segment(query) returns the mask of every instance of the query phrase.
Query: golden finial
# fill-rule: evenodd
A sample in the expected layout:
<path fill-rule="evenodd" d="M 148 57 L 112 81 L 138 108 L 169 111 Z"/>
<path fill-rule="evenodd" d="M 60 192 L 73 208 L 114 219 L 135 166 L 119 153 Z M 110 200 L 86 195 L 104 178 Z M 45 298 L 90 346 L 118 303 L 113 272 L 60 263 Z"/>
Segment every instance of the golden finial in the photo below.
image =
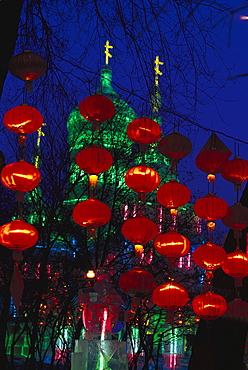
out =
<path fill-rule="evenodd" d="M 45 136 L 45 134 L 46 133 L 42 132 L 42 127 L 40 127 L 37 131 L 37 140 L 36 144 L 37 150 L 37 154 L 35 158 L 35 164 L 34 164 L 37 169 L 39 165 L 39 151 L 41 139 L 41 136 Z M 42 123 L 42 126 L 45 126 L 46 124 L 47 123 Z"/>
<path fill-rule="evenodd" d="M 159 65 L 163 65 L 164 63 L 160 61 L 159 60 L 159 56 L 156 56 L 156 58 L 154 62 L 155 64 L 154 71 L 155 69 L 155 86 L 158 86 L 158 76 L 163 74 L 159 69 Z"/>
<path fill-rule="evenodd" d="M 112 56 L 109 51 L 109 49 L 113 48 L 114 47 L 110 45 L 108 40 L 107 40 L 105 45 L 103 46 L 107 49 L 104 51 L 105 55 L 105 64 L 108 65 L 109 59 L 110 58 L 112 58 Z"/>

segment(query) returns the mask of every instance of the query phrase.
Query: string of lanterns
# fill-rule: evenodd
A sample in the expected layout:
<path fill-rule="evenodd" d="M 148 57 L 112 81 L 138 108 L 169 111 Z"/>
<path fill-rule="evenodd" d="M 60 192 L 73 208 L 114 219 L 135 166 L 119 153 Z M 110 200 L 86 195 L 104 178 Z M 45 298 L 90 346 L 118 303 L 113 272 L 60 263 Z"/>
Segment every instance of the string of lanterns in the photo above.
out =
<path fill-rule="evenodd" d="M 177 232 L 177 225 L 178 209 L 190 201 L 191 194 L 189 188 L 177 181 L 177 165 L 179 160 L 186 157 L 192 151 L 192 144 L 188 138 L 175 131 L 161 138 L 161 129 L 157 122 L 145 117 L 132 120 L 127 127 L 127 134 L 130 140 L 139 145 L 141 155 L 148 151 L 149 145 L 158 141 L 158 149 L 160 153 L 170 159 L 170 167 L 171 179 L 160 186 L 160 177 L 158 172 L 144 163 L 144 158 L 142 163 L 127 170 L 125 177 L 125 183 L 133 191 L 137 193 L 137 201 L 140 206 L 135 216 L 126 220 L 121 229 L 122 234 L 129 242 L 133 243 L 138 265 L 142 260 L 144 245 L 154 239 L 154 248 L 160 254 L 169 259 L 169 268 L 174 266 L 175 260 L 189 253 L 190 243 L 188 239 Z M 215 221 L 221 219 L 225 225 L 237 231 L 237 241 L 240 236 L 239 231 L 248 226 L 248 209 L 237 202 L 229 208 L 226 201 L 218 197 L 214 193 L 215 176 L 220 172 L 223 178 L 235 184 L 235 191 L 240 191 L 241 184 L 248 179 L 248 161 L 236 159 L 229 161 L 231 152 L 216 135 L 213 133 L 196 157 L 196 166 L 202 171 L 207 173 L 208 185 L 208 194 L 195 202 L 194 213 L 201 219 L 206 221 L 209 234 L 209 241 L 195 249 L 193 256 L 193 260 L 195 264 L 206 271 L 205 281 L 208 290 L 194 298 L 192 304 L 193 310 L 197 316 L 206 319 L 214 319 L 223 315 L 227 307 L 225 299 L 212 291 L 212 281 L 215 270 L 221 267 L 228 274 L 240 282 L 240 278 L 248 275 L 248 267 L 247 257 L 237 247 L 236 251 L 227 255 L 223 248 L 213 243 L 213 234 L 215 227 Z M 152 293 L 152 301 L 158 306 L 170 311 L 175 311 L 188 303 L 189 299 L 187 290 L 170 276 L 168 282 L 156 287 L 154 277 L 141 267 L 138 266 L 121 275 L 119 282 L 119 287 L 132 298 L 134 307 L 138 300 Z M 113 163 L 113 159 L 109 151 L 94 144 L 90 147 L 82 149 L 76 157 L 76 162 L 82 171 L 95 176 L 108 170 Z M 107 103 L 107 97 L 98 94 L 93 96 L 91 105 L 89 98 L 84 99 L 79 105 L 80 112 L 84 118 L 92 122 L 92 134 L 99 128 L 99 123 L 114 116 L 114 110 L 111 100 Z M 156 196 L 158 203 L 170 210 L 171 220 L 170 231 L 164 234 L 159 234 L 158 226 L 151 220 L 144 216 L 144 210 L 143 206 L 146 202 L 146 194 L 156 190 Z M 106 217 L 103 223 L 99 222 L 104 213 L 106 205 L 97 207 L 97 212 L 98 221 L 93 221 L 94 217 L 89 213 L 90 207 L 87 211 L 83 211 L 82 204 L 89 201 L 97 201 L 91 198 L 87 201 L 82 202 L 75 206 L 72 216 L 75 222 L 85 227 L 98 226 L 106 224 L 111 216 L 110 210 L 106 211 Z M 111 107 L 109 117 L 105 110 L 106 105 Z M 90 180 L 90 188 L 96 186 L 97 182 Z"/>
<path fill-rule="evenodd" d="M 239 248 L 240 233 L 248 224 L 248 209 L 238 202 L 238 197 L 241 186 L 248 178 L 248 161 L 237 157 L 230 161 L 231 151 L 213 133 L 196 158 L 196 166 L 207 175 L 209 191 L 206 196 L 197 200 L 194 207 L 195 214 L 206 222 L 210 233 L 209 241 L 195 250 L 193 257 L 195 264 L 206 270 L 206 279 L 210 289 L 214 271 L 220 267 L 228 274 L 236 279 L 236 286 L 240 285 L 240 279 L 248 275 L 248 261 L 246 256 Z M 179 160 L 186 157 L 192 151 L 192 144 L 188 138 L 175 131 L 161 138 L 161 128 L 157 122 L 143 116 L 130 122 L 127 129 L 127 134 L 130 140 L 139 145 L 141 154 L 147 151 L 149 146 L 159 140 L 158 149 L 161 154 L 170 159 L 171 179 L 160 186 L 160 177 L 157 171 L 143 163 L 128 170 L 125 176 L 125 184 L 138 195 L 138 202 L 145 204 L 146 194 L 157 190 L 156 197 L 159 203 L 170 210 L 171 220 L 171 231 L 160 235 L 157 225 L 143 214 L 144 210 L 141 206 L 135 217 L 126 220 L 122 228 L 122 234 L 126 239 L 135 244 L 135 252 L 140 263 L 144 245 L 155 238 L 154 245 L 157 252 L 169 259 L 172 264 L 174 260 L 188 253 L 190 246 L 189 240 L 177 232 L 178 209 L 190 201 L 190 189 L 177 181 L 177 165 Z M 43 121 L 42 113 L 26 104 L 26 95 L 29 83 L 46 73 L 46 64 L 41 56 L 25 51 L 11 59 L 9 67 L 12 74 L 25 82 L 23 105 L 11 109 L 4 115 L 4 124 L 7 129 L 17 134 L 19 139 L 20 153 L 19 161 L 8 165 L 2 170 L 1 179 L 4 186 L 17 192 L 18 210 L 18 219 L 0 227 L 0 243 L 15 252 L 19 252 L 36 244 L 38 237 L 38 232 L 34 227 L 23 220 L 23 208 L 24 194 L 39 185 L 41 172 L 36 167 L 26 162 L 26 137 L 41 128 Z M 107 224 L 111 217 L 111 211 L 108 205 L 96 199 L 94 190 L 97 185 L 97 176 L 107 171 L 113 165 L 113 158 L 110 152 L 98 145 L 96 135 L 101 123 L 112 118 L 115 113 L 115 107 L 112 101 L 104 95 L 96 94 L 83 99 L 79 105 L 80 114 L 92 124 L 92 147 L 81 149 L 76 158 L 76 162 L 80 169 L 89 175 L 90 194 L 88 199 L 77 204 L 74 208 L 72 215 L 75 222 L 89 230 L 89 235 L 94 234 L 95 228 Z M 153 292 L 152 300 L 160 307 L 170 310 L 178 309 L 188 303 L 188 294 L 184 287 L 174 282 L 171 276 L 171 281 L 155 288 L 153 276 L 139 266 L 122 275 L 119 285 L 123 291 L 133 297 L 143 297 Z M 224 298 L 208 290 L 193 299 L 192 308 L 198 316 L 210 319 L 223 315 L 225 307 Z M 237 241 L 236 250 L 226 256 L 222 248 L 213 243 L 214 221 L 222 219 L 223 224 L 234 230 L 234 234 Z M 234 183 L 236 194 L 236 203 L 229 208 L 226 202 L 214 195 L 214 187 L 215 177 L 219 172 L 225 180 Z M 209 311 L 208 306 L 219 306 L 223 309 L 213 313 Z M 133 294 L 132 287 L 134 280 L 138 288 Z M 133 274 L 131 279 L 122 277 L 131 272 Z M 18 258 L 15 262 L 15 267 L 18 267 Z"/>
<path fill-rule="evenodd" d="M 17 312 L 18 312 L 23 289 L 23 284 L 18 265 L 22 258 L 22 251 L 33 246 L 37 243 L 39 237 L 37 229 L 29 223 L 25 222 L 23 213 L 24 195 L 38 186 L 40 182 L 40 172 L 38 168 L 33 165 L 26 162 L 26 141 L 27 135 L 31 134 L 40 129 L 43 123 L 43 116 L 36 108 L 26 105 L 26 94 L 33 81 L 42 76 L 45 72 L 47 68 L 46 63 L 42 57 L 28 51 L 26 51 L 11 58 L 9 65 L 9 69 L 12 75 L 24 81 L 24 102 L 21 106 L 14 107 L 5 113 L 3 121 L 6 128 L 10 131 L 18 135 L 19 154 L 19 158 L 18 162 L 11 163 L 5 166 L 1 172 L 1 180 L 3 185 L 9 189 L 16 192 L 16 200 L 18 204 L 17 218 L 6 224 L 0 226 L 0 243 L 4 246 L 12 251 L 12 255 L 14 262 L 14 269 L 10 289 Z"/>

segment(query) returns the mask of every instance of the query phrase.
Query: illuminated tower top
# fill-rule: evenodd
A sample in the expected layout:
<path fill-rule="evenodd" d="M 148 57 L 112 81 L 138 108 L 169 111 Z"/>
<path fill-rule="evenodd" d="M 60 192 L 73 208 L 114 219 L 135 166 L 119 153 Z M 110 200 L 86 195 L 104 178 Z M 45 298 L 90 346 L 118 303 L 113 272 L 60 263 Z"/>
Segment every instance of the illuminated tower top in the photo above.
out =
<path fill-rule="evenodd" d="M 155 115 L 158 115 L 159 109 L 160 109 L 162 104 L 161 100 L 161 95 L 159 87 L 159 75 L 160 77 L 163 73 L 160 71 L 159 66 L 165 64 L 159 60 L 159 56 L 156 56 L 156 58 L 154 62 L 155 64 L 154 68 L 155 74 L 155 78 L 153 91 L 151 97 L 150 103 L 151 103 L 152 110 Z"/>

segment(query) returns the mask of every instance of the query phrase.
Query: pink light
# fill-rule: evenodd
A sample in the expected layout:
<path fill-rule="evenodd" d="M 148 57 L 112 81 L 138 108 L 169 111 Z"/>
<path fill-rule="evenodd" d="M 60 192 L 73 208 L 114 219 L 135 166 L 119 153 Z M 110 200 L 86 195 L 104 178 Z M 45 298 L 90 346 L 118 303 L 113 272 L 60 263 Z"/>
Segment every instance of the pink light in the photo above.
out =
<path fill-rule="evenodd" d="M 105 306 L 103 309 L 103 316 L 101 335 L 101 340 L 104 340 L 104 336 L 106 332 L 106 328 L 108 316 L 108 310 Z"/>
<path fill-rule="evenodd" d="M 190 269 L 191 267 L 191 253 L 188 253 L 186 257 L 187 261 L 187 268 Z"/>
<path fill-rule="evenodd" d="M 147 264 L 151 264 L 153 260 L 153 256 L 154 252 L 152 248 L 146 255 L 145 260 L 145 261 Z"/>
<path fill-rule="evenodd" d="M 123 218 L 125 222 L 128 218 L 128 215 L 129 211 L 128 213 L 129 208 L 127 203 L 124 207 L 124 214 Z"/>
<path fill-rule="evenodd" d="M 39 263 L 38 262 L 37 267 L 35 273 L 35 277 L 36 279 L 40 279 L 40 270 L 41 264 Z"/>
<path fill-rule="evenodd" d="M 159 206 L 158 209 L 158 222 L 161 223 L 162 223 L 163 219 L 163 210 L 162 206 Z"/>
<path fill-rule="evenodd" d="M 53 278 L 51 276 L 51 265 L 49 265 L 51 264 L 47 265 L 47 271 L 48 279 L 49 279 Z"/>
<path fill-rule="evenodd" d="M 169 357 L 169 367 L 170 369 L 174 369 L 176 368 L 177 360 L 177 355 L 175 354 L 170 354 Z"/>
<path fill-rule="evenodd" d="M 201 233 L 202 231 L 202 223 L 200 218 L 198 217 L 196 217 L 196 231 L 197 233 Z"/>
<path fill-rule="evenodd" d="M 184 262 L 183 264 L 184 260 L 184 257 L 180 257 L 178 260 L 178 268 L 183 268 Z"/>
<path fill-rule="evenodd" d="M 65 360 L 66 358 L 66 356 L 67 350 L 63 349 L 56 349 L 55 351 L 55 355 L 54 359 L 57 360 Z"/>

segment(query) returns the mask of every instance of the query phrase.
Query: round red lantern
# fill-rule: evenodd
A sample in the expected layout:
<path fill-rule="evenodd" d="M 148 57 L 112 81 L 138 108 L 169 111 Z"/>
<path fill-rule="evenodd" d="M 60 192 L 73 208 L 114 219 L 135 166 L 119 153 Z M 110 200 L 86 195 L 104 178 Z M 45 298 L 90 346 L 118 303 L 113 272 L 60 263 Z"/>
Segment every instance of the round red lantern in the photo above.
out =
<path fill-rule="evenodd" d="M 221 220 L 224 225 L 234 230 L 242 230 L 248 226 L 248 207 L 243 206 L 239 203 L 235 203 L 235 204 L 229 207 L 228 206 L 228 211 L 226 215 Z"/>
<path fill-rule="evenodd" d="M 199 217 L 206 221 L 214 221 L 219 219 L 223 217 L 227 214 L 228 210 L 228 205 L 226 201 L 218 197 L 217 197 L 213 194 L 209 193 L 209 194 L 199 199 L 195 202 L 194 209 L 195 214 Z"/>
<path fill-rule="evenodd" d="M 0 243 L 9 249 L 15 251 L 20 251 L 24 250 L 33 246 L 37 243 L 38 239 L 38 232 L 35 227 L 27 223 L 22 220 L 14 220 L 10 222 L 1 226 L 0 229 Z"/>
<path fill-rule="evenodd" d="M 29 50 L 25 50 L 19 54 L 14 56 L 10 59 L 8 67 L 11 74 L 16 77 L 24 81 L 33 81 L 37 79 L 43 75 L 47 71 L 47 66 L 45 60 L 40 56 L 29 51 Z"/>
<path fill-rule="evenodd" d="M 220 173 L 225 165 L 228 161 L 228 155 L 218 150 L 214 149 L 208 149 L 210 150 L 206 150 L 200 151 L 196 157 L 195 161 L 197 168 L 206 173 L 211 174 L 216 174 Z"/>
<path fill-rule="evenodd" d="M 43 117 L 40 112 L 36 109 L 30 106 L 23 104 L 23 105 L 15 107 L 6 112 L 4 116 L 4 124 L 6 128 L 15 133 L 20 134 L 30 134 L 37 131 L 42 125 L 43 121 Z"/>
<path fill-rule="evenodd" d="M 156 288 L 153 292 L 152 299 L 155 304 L 160 307 L 166 310 L 176 310 L 183 306 L 187 303 L 189 298 L 187 290 L 182 286 L 174 282 L 168 282 L 166 283 L 161 285 Z"/>
<path fill-rule="evenodd" d="M 246 254 L 239 250 L 235 250 L 234 252 L 230 253 L 227 254 L 227 258 L 222 266 L 223 271 L 227 274 L 235 278 L 242 278 L 246 276 L 248 276 L 248 259 L 246 255 Z"/>
<path fill-rule="evenodd" d="M 155 190 L 158 186 L 160 182 L 160 177 L 157 171 L 145 165 L 139 165 L 128 170 L 125 176 L 125 182 L 128 187 L 134 191 L 138 193 L 143 194 L 151 192 Z"/>
<path fill-rule="evenodd" d="M 158 228 L 156 224 L 152 221 L 146 217 L 141 215 L 129 219 L 125 221 L 123 225 L 121 230 L 124 237 L 134 243 L 139 244 L 143 244 L 147 243 L 156 237 L 158 233 Z"/>
<path fill-rule="evenodd" d="M 98 200 L 92 198 L 89 199 L 81 202 L 76 205 L 73 210 L 72 216 L 74 221 L 81 226 L 86 227 L 92 228 L 101 226 L 106 224 L 110 220 L 111 216 L 111 211 L 109 207 L 104 203 Z"/>
<path fill-rule="evenodd" d="M 248 177 L 248 161 L 237 157 L 232 160 L 228 161 L 224 167 L 221 173 L 222 177 L 226 180 L 235 184 L 239 184 L 244 182 L 247 181 Z"/>
<path fill-rule="evenodd" d="M 225 319 L 242 323 L 247 324 L 248 322 L 248 303 L 243 301 L 240 299 L 234 299 L 234 300 L 228 303 L 227 305 L 227 309 L 224 315 L 223 314 L 223 319 Z"/>
<path fill-rule="evenodd" d="M 106 121 L 110 119 L 114 116 L 115 112 L 115 107 L 111 99 L 110 99 L 105 96 L 100 94 L 95 94 L 97 95 L 92 95 L 82 100 L 79 105 L 79 109 L 80 113 L 84 118 L 85 119 L 92 122 L 96 121 L 100 123 Z"/>
<path fill-rule="evenodd" d="M 184 185 L 172 179 L 169 182 L 162 185 L 159 188 L 156 195 L 158 202 L 168 208 L 177 208 L 182 206 L 189 202 L 191 195 L 190 190 Z"/>
<path fill-rule="evenodd" d="M 192 150 L 192 144 L 190 140 L 185 136 L 175 131 L 174 132 L 165 136 L 159 141 L 158 145 L 158 149 L 162 155 L 163 154 L 166 157 L 173 159 L 180 159 L 186 157 Z"/>
<path fill-rule="evenodd" d="M 132 297 L 142 298 L 146 296 L 154 290 L 156 286 L 156 282 L 155 279 L 152 274 L 145 270 L 139 267 L 135 267 L 134 269 L 128 271 L 121 275 L 120 279 L 119 280 L 119 286 L 124 292 Z"/>
<path fill-rule="evenodd" d="M 175 259 L 185 255 L 189 252 L 190 248 L 190 243 L 188 239 L 184 236 L 180 234 L 175 231 L 170 231 L 168 232 L 160 235 L 155 239 L 154 244 L 156 251 L 162 255 L 168 258 L 173 258 Z"/>
<path fill-rule="evenodd" d="M 14 191 L 27 192 L 35 188 L 39 184 L 40 180 L 40 171 L 34 166 L 30 164 L 23 160 L 12 163 L 4 167 L 1 172 L 1 180 L 4 186 Z"/>
<path fill-rule="evenodd" d="M 203 319 L 209 320 L 213 320 L 218 318 L 222 316 L 225 312 L 227 308 L 226 300 L 221 296 L 213 292 L 209 291 L 198 295 L 193 299 L 192 303 L 192 307 L 196 315 Z"/>
<path fill-rule="evenodd" d="M 113 163 L 113 158 L 111 154 L 108 150 L 101 148 L 95 145 L 92 145 L 92 146 L 84 149 L 79 152 L 76 157 L 76 162 L 80 169 L 89 174 L 97 174 L 105 172 L 110 168 Z"/>
<path fill-rule="evenodd" d="M 207 270 L 214 271 L 223 265 L 224 262 L 226 258 L 226 254 L 225 250 L 221 247 L 211 242 L 207 242 L 207 243 L 196 248 L 193 254 L 193 260 L 196 265 L 202 268 Z"/>
<path fill-rule="evenodd" d="M 141 117 L 143 118 L 135 119 L 130 122 L 127 128 L 127 134 L 130 140 L 136 143 L 141 144 L 150 144 L 155 142 L 160 138 L 161 134 L 161 129 L 158 123 L 155 121 L 145 117 Z"/>

